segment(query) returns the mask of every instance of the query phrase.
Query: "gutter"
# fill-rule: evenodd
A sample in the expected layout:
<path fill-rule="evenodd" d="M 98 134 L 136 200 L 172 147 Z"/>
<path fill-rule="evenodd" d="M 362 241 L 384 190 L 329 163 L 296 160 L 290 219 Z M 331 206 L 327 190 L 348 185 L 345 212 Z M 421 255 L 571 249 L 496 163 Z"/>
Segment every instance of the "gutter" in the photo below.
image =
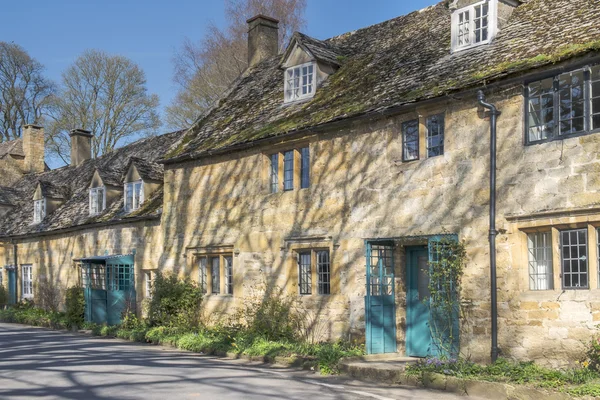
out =
<path fill-rule="evenodd" d="M 73 226 L 49 231 L 29 233 L 25 234 L 10 236 L 12 235 L 0 236 L 0 242 L 13 242 L 18 239 L 24 239 L 38 237 L 50 236 L 65 233 L 81 230 L 94 228 L 98 228 L 115 225 L 124 224 L 146 220 L 160 219 L 163 214 L 157 214 L 159 215 L 141 216 L 118 220 Z"/>
<path fill-rule="evenodd" d="M 550 66 L 555 68 L 547 68 L 542 71 L 514 73 L 518 76 L 509 79 L 499 80 L 503 77 L 512 73 L 500 73 L 487 79 L 497 79 L 492 83 L 488 84 L 484 82 L 474 82 L 470 88 L 447 94 L 443 96 L 409 102 L 383 109 L 364 112 L 347 118 L 341 117 L 335 120 L 311 127 L 303 128 L 295 131 L 283 132 L 278 135 L 249 142 L 232 145 L 224 148 L 206 151 L 194 154 L 188 154 L 156 161 L 157 163 L 167 165 L 200 159 L 200 158 L 221 155 L 240 150 L 244 150 L 279 141 L 283 139 L 288 140 L 303 136 L 309 133 L 317 133 L 324 130 L 329 130 L 376 116 L 383 117 L 395 115 L 424 106 L 446 100 L 472 96 L 478 92 L 482 86 L 491 89 L 508 86 L 519 83 L 541 79 L 587 65 L 591 63 L 600 62 L 600 55 L 589 56 L 589 52 L 576 62 L 569 62 L 573 59 L 565 60 L 563 64 L 557 67 L 553 64 L 544 64 L 535 68 L 541 68 Z"/>

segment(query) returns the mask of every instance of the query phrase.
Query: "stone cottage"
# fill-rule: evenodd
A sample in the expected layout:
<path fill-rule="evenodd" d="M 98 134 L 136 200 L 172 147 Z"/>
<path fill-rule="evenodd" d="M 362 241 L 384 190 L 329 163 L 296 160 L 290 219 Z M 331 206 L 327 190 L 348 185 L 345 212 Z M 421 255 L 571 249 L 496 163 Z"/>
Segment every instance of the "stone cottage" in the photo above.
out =
<path fill-rule="evenodd" d="M 157 268 L 197 279 L 205 293 L 204 312 L 214 318 L 236 311 L 248 297 L 272 295 L 276 287 L 298 297 L 323 339 L 360 338 L 371 353 L 396 352 L 420 357 L 433 353 L 428 298 L 428 270 L 435 246 L 443 236 L 466 244 L 467 262 L 462 285 L 459 340 L 462 353 L 482 362 L 490 359 L 490 290 L 488 236 L 490 117 L 476 100 L 478 89 L 501 111 L 497 128 L 497 266 L 499 345 L 503 356 L 560 364 L 580 357 L 600 318 L 600 178 L 600 53 L 600 3 L 592 0 L 451 0 L 369 27 L 321 41 L 297 32 L 282 53 L 277 50 L 278 21 L 262 15 L 249 19 L 249 67 L 216 106 L 162 152 L 142 161 L 120 161 L 121 180 L 104 172 L 115 188 L 132 183 L 146 171 L 146 182 L 155 186 L 155 200 L 115 189 L 110 217 L 78 231 L 71 226 L 78 220 L 60 211 L 79 193 L 79 218 L 87 218 L 84 197 L 93 203 L 94 182 L 105 179 L 102 171 L 90 172 L 67 193 L 57 195 L 41 181 L 44 173 L 28 179 L 28 199 L 21 198 L 0 229 L 4 243 L 3 261 L 27 277 L 31 267 L 41 275 L 57 277 L 81 263 L 86 274 L 110 274 L 106 255 L 135 254 L 133 273 L 138 301 L 143 288 L 142 270 Z M 46 206 L 40 225 L 31 225 L 39 198 L 53 198 Z M 138 220 L 127 214 L 128 203 L 145 207 Z M 84 162 L 110 166 L 110 156 Z M 9 190 L 1 198 L 15 197 Z M 11 259 L 17 245 L 17 262 Z M 93 269 L 96 262 L 106 269 Z"/>

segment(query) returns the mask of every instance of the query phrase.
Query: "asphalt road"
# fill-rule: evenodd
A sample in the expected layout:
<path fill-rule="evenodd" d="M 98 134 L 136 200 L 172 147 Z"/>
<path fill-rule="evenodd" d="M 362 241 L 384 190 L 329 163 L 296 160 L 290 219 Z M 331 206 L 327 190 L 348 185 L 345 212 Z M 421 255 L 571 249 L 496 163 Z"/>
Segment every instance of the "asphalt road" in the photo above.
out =
<path fill-rule="evenodd" d="M 349 380 L 337 377 L 322 377 L 309 371 L 298 371 L 236 360 L 227 360 L 154 346 L 129 343 L 121 340 L 96 338 L 13 324 L 0 324 L 0 399 L 166 399 L 170 400 L 189 399 L 317 399 L 321 400 L 334 399 L 346 400 L 367 399 L 383 400 L 394 399 L 458 399 L 463 397 L 446 393 L 413 388 L 389 387 Z"/>

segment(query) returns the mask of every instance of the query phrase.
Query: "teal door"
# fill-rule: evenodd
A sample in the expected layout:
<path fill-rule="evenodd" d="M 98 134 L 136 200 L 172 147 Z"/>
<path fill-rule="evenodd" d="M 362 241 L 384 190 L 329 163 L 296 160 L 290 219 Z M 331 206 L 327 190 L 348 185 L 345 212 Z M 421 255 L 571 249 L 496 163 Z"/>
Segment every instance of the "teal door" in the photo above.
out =
<path fill-rule="evenodd" d="M 135 298 L 134 271 L 133 256 L 106 256 L 104 257 L 93 257 L 80 260 L 84 262 L 82 266 L 82 279 L 85 302 L 85 320 L 101 324 L 115 325 L 121 322 L 122 314 L 127 310 L 135 312 Z"/>
<path fill-rule="evenodd" d="M 430 323 L 428 259 L 428 248 L 424 246 L 416 246 L 412 247 L 406 247 L 407 293 L 407 317 L 406 340 L 406 352 L 408 356 L 421 357 L 425 357 L 432 354 L 432 339 L 429 325 Z"/>
<path fill-rule="evenodd" d="M 9 269 L 7 270 L 8 274 L 8 304 L 16 304 L 17 302 L 17 288 L 16 269 Z"/>
<path fill-rule="evenodd" d="M 366 242 L 367 287 L 365 300 L 366 334 L 366 349 L 368 354 L 391 353 L 397 351 L 396 337 L 394 271 L 393 248 L 392 243 L 378 243 Z"/>

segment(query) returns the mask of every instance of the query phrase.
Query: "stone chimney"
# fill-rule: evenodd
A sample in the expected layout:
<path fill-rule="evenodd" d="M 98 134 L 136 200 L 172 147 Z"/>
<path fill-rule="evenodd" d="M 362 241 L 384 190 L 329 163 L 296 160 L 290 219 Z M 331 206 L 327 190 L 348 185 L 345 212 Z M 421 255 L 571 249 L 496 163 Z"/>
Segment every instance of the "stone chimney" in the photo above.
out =
<path fill-rule="evenodd" d="M 279 20 L 259 14 L 247 20 L 248 26 L 248 66 L 252 67 L 269 57 L 274 56 L 278 54 L 278 26 Z"/>
<path fill-rule="evenodd" d="M 23 125 L 22 132 L 23 151 L 25 155 L 24 164 L 24 173 L 39 173 L 45 171 L 45 144 L 44 129 L 43 127 L 31 124 Z"/>
<path fill-rule="evenodd" d="M 71 166 L 78 166 L 87 160 L 91 158 L 91 140 L 93 136 L 90 131 L 82 129 L 74 129 L 70 131 L 71 145 Z"/>

